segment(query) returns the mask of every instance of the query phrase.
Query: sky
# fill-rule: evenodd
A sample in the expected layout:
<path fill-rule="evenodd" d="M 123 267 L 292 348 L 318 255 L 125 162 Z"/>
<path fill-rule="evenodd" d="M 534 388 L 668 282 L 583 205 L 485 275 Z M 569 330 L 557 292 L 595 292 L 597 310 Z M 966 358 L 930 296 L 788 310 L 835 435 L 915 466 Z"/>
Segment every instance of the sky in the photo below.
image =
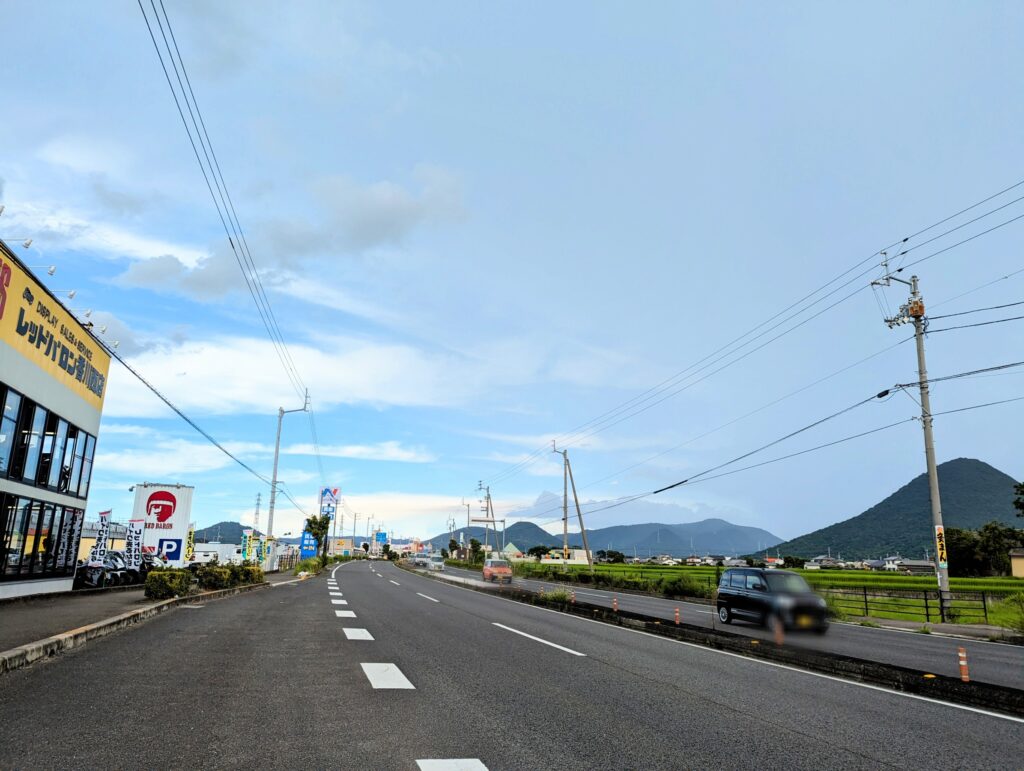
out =
<path fill-rule="evenodd" d="M 1024 213 L 1021 186 L 917 236 L 918 232 L 1020 181 L 1024 12 L 1018 3 L 708 4 L 684 3 L 218 2 L 164 0 L 180 52 L 253 259 L 301 380 L 309 389 L 324 474 L 319 472 L 308 415 L 284 415 L 279 476 L 294 502 L 278 498 L 274 534 L 298 533 L 322 483 L 343 489 L 347 531 L 381 524 L 397 537 L 431 536 L 478 507 L 478 483 L 489 484 L 498 515 L 527 510 L 544 491 L 562 494 L 562 464 L 545 446 L 567 447 L 589 526 L 636 522 L 629 507 L 606 504 L 695 476 L 918 375 L 908 326 L 889 330 L 882 317 L 906 299 L 906 286 L 870 289 L 887 246 L 894 268 L 913 262 L 930 316 L 1024 301 L 1024 220 L 983 232 Z M 264 329 L 204 182 L 138 5 L 127 0 L 90 3 L 8 0 L 0 6 L 7 52 L 0 66 L 7 116 L 0 126 L 0 234 L 29 265 L 58 267 L 45 283 L 98 325 L 130 364 L 221 444 L 264 477 L 270 477 L 278 409 L 303 406 Z M 789 538 L 856 515 L 925 470 L 917 397 L 897 390 L 725 468 L 731 470 L 906 420 L 899 426 L 756 469 L 678 487 L 652 497 L 672 523 L 716 516 Z M 87 517 L 107 509 L 127 520 L 138 481 L 195 485 L 193 517 L 201 527 L 226 519 L 251 523 L 258 493 L 264 530 L 269 486 L 214 448 L 115 362 L 105 403 Z M 976 457 L 1022 479 L 1019 437 L 1024 401 L 935 417 L 937 458 Z M 937 377 L 1021 360 L 1020 321 L 928 335 L 928 367 Z M 934 385 L 935 413 L 1024 395 L 1024 367 Z M 1009 308 L 931 322 L 931 329 L 1019 315 Z M 560 513 L 533 509 L 534 521 L 555 531 Z"/>

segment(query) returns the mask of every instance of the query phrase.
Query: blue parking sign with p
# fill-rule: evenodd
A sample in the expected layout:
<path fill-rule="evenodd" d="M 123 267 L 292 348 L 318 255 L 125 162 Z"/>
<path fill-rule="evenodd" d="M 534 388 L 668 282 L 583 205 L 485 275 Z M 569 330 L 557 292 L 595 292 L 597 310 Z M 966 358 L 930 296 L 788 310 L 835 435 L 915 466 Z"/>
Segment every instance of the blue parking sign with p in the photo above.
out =
<path fill-rule="evenodd" d="M 182 539 L 159 539 L 157 552 L 166 559 L 172 561 L 176 561 L 181 560 L 183 555 L 182 548 Z"/>

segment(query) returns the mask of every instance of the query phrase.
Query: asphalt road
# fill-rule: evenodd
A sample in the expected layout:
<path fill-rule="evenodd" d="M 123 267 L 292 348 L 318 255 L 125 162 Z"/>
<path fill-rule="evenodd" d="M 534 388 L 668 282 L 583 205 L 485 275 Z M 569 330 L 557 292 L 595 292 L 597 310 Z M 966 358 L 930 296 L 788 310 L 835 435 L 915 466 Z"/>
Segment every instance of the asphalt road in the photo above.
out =
<path fill-rule="evenodd" d="M 337 568 L 335 589 L 328 576 L 177 610 L 44 663 L 5 675 L 0 684 L 0 768 L 97 767 L 431 768 L 416 761 L 461 759 L 475 762 L 443 768 L 871 768 L 887 766 L 1007 768 L 1019 765 L 1024 722 L 798 671 L 569 616 L 440 583 L 381 563 L 355 562 Z"/>
<path fill-rule="evenodd" d="M 961 646 L 967 649 L 971 679 L 1024 689 L 1024 648 L 1012 645 L 866 627 L 850 624 L 833 624 L 826 635 L 791 632 L 786 637 L 787 644 L 881 662 L 944 675 L 959 676 L 957 649 Z M 682 622 L 710 628 L 714 625 L 723 627 L 714 615 L 714 606 L 601 590 L 590 587 L 576 588 L 578 600 L 611 608 L 613 597 L 617 597 L 620 608 L 674 621 L 675 608 L 680 608 Z M 753 624 L 738 621 L 725 627 L 728 631 L 764 639 L 771 639 L 771 634 Z M 515 578 L 512 585 L 536 591 L 541 586 L 547 591 L 568 588 L 561 584 Z M 481 572 L 446 567 L 446 572 L 458 576 L 480 579 Z"/>

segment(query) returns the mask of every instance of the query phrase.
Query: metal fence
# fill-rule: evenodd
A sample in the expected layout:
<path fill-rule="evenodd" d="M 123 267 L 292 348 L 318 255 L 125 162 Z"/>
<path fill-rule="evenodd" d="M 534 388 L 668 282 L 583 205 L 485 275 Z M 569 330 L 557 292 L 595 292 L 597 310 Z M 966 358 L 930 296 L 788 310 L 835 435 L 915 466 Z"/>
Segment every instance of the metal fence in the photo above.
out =
<path fill-rule="evenodd" d="M 922 621 L 926 623 L 943 621 L 938 590 L 897 590 L 873 591 L 866 588 L 828 588 L 819 586 L 814 589 L 826 598 L 837 609 L 846 615 L 900 618 Z M 951 592 L 946 621 L 954 623 L 988 623 L 988 592 Z"/>

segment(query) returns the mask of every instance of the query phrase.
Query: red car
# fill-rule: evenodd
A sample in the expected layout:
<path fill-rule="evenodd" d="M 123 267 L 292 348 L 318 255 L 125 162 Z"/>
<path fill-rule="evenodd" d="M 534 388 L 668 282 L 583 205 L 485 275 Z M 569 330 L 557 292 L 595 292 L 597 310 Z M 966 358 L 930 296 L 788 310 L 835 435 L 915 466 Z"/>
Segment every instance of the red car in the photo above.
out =
<path fill-rule="evenodd" d="M 483 581 L 500 582 L 511 584 L 512 580 L 512 569 L 511 565 L 508 561 L 496 559 L 488 559 L 484 561 L 483 572 Z"/>

